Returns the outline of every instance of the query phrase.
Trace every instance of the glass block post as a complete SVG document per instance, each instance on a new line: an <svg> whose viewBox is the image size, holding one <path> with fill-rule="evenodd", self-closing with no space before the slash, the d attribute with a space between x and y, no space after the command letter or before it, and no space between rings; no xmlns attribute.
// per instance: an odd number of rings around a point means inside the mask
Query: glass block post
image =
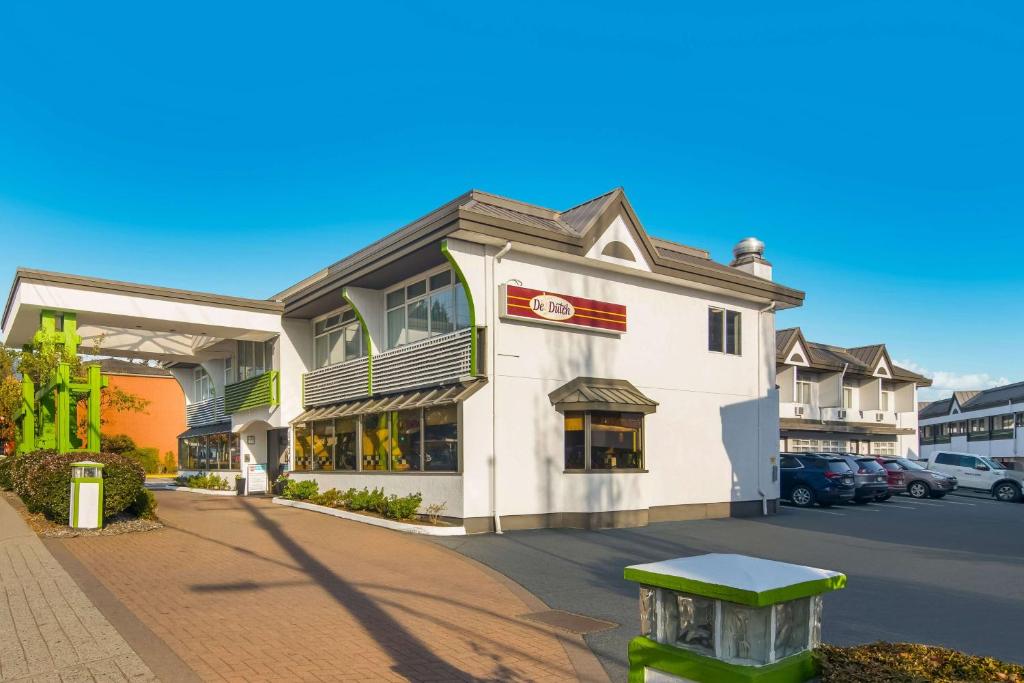
<svg viewBox="0 0 1024 683"><path fill-rule="evenodd" d="M626 567L623 578L639 584L641 633L629 645L630 683L687 681L711 683L715 681L801 683L817 676L811 652L820 642L822 594L845 587L846 575L833 571L733 554L709 554Z"/></svg>

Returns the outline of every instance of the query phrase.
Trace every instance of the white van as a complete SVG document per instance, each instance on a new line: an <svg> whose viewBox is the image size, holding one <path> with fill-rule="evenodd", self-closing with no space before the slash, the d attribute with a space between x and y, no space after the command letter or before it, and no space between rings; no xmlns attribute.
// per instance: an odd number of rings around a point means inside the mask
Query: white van
<svg viewBox="0 0 1024 683"><path fill-rule="evenodd" d="M975 454L940 451L929 455L927 468L955 476L960 487L988 492L1000 501L1015 502L1021 500L1024 483L1024 473L1006 469L992 458Z"/></svg>

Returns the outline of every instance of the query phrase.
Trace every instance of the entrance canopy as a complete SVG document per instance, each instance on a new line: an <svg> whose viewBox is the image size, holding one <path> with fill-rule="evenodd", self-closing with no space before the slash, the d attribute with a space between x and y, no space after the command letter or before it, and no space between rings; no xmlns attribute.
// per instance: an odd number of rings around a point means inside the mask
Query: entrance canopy
<svg viewBox="0 0 1024 683"><path fill-rule="evenodd" d="M31 342L43 309L76 313L82 352L90 352L95 348L103 355L126 355L169 362L197 362L217 357L217 346L224 340L267 341L280 333L283 304L276 301L250 299L27 269L18 269L0 323L0 337L8 347L18 347Z"/></svg>

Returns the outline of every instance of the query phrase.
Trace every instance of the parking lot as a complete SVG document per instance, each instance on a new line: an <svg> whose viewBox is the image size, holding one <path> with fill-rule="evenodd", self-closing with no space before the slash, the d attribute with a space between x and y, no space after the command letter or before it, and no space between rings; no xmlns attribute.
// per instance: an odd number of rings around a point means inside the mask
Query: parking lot
<svg viewBox="0 0 1024 683"><path fill-rule="evenodd" d="M902 495L881 503L802 509L782 505L779 514L768 517L661 523L642 528L589 531L565 529L525 531L447 539L439 541L504 573L555 608L613 621L621 626L585 637L614 680L626 679L626 644L639 630L636 586L622 580L622 568L630 564L709 552L733 552L843 571L850 578L846 589L826 597L823 636L828 643L849 644L879 640L924 642L1024 663L1019 624L1024 610L1024 504L1000 503L982 495L956 493L939 500L916 500Z"/></svg>

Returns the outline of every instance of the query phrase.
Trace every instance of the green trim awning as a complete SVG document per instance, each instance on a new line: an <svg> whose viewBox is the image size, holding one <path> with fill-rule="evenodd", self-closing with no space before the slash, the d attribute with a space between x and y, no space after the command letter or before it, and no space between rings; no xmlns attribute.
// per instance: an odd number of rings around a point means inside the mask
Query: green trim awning
<svg viewBox="0 0 1024 683"><path fill-rule="evenodd" d="M558 412L595 410L599 411L626 412L649 414L656 411L658 403L646 396L628 381L624 380L587 377L578 377L549 394L549 399Z"/></svg>
<svg viewBox="0 0 1024 683"><path fill-rule="evenodd" d="M206 425L193 427L178 435L177 439L190 438L220 433L228 433L232 431L232 423L228 421Z"/></svg>
<svg viewBox="0 0 1024 683"><path fill-rule="evenodd" d="M308 409L290 422L294 424L395 410L401 410L435 406L460 402L472 394L483 384L483 380L474 380L454 384L351 401Z"/></svg>

